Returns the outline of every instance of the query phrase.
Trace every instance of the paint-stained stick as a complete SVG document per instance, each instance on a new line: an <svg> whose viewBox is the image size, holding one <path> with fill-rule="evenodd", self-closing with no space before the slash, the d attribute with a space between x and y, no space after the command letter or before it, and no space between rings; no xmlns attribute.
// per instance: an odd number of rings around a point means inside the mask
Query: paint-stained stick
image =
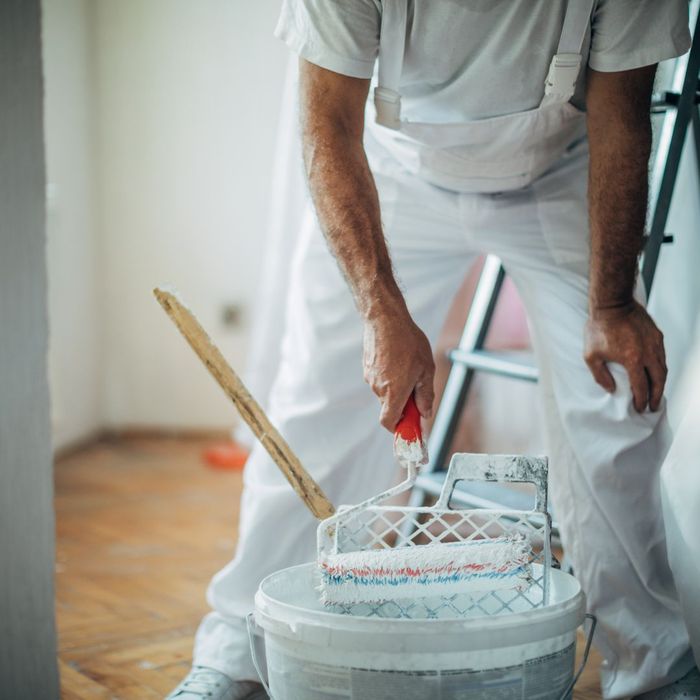
<svg viewBox="0 0 700 700"><path fill-rule="evenodd" d="M173 293L156 288L153 293L163 308L224 391L234 403L240 414L293 487L315 517L321 520L330 517L336 510L315 481L309 474L283 438L269 420L260 406L228 363L194 316Z"/></svg>

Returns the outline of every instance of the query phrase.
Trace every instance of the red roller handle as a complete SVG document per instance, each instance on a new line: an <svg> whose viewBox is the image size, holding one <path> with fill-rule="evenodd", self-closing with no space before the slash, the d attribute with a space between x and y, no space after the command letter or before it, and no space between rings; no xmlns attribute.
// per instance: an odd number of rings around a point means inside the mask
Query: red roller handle
<svg viewBox="0 0 700 700"><path fill-rule="evenodd" d="M397 424L395 428L395 435L399 436L408 442L422 441L421 417L413 395L411 395L406 404L402 416Z"/></svg>
<svg viewBox="0 0 700 700"><path fill-rule="evenodd" d="M427 451L423 440L421 424L421 416L412 394L406 404L401 418L394 429L394 454L401 463L411 462L422 464L427 463Z"/></svg>

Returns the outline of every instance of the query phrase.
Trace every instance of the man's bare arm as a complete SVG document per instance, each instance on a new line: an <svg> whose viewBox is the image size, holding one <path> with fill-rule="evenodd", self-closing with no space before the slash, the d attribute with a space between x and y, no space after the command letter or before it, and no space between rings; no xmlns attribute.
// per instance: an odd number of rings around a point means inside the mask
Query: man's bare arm
<svg viewBox="0 0 700 700"><path fill-rule="evenodd" d="M663 336L643 307L634 300L633 296L643 238L648 196L648 163L651 145L650 102L656 66L649 67L616 73L602 73L589 69L587 91L587 116L590 152L589 202L591 245L589 319L586 329L585 359L597 382L607 390L613 392L616 384L605 363L614 362L622 364L628 372L636 410L641 412L648 406L656 411L662 398L666 375Z"/></svg>
<svg viewBox="0 0 700 700"><path fill-rule="evenodd" d="M364 364L365 378L382 402L381 424L389 430L393 430L410 395L414 392L419 410L426 418L432 412L434 364L428 340L412 320L394 275L382 228L378 195L363 146L364 112L370 81L340 75L300 59L300 95L303 153L308 181L322 231L349 284L364 322Z"/></svg>

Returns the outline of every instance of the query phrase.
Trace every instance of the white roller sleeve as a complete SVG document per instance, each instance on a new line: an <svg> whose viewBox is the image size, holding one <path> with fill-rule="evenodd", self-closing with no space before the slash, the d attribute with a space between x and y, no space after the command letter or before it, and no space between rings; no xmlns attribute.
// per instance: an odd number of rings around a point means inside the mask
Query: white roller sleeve
<svg viewBox="0 0 700 700"><path fill-rule="evenodd" d="M319 563L321 570L320 590L322 601L327 604L342 603L376 602L500 589L515 588L527 583L530 577L531 548L528 539L520 534L495 539L402 547L394 549L368 550L326 556Z"/></svg>

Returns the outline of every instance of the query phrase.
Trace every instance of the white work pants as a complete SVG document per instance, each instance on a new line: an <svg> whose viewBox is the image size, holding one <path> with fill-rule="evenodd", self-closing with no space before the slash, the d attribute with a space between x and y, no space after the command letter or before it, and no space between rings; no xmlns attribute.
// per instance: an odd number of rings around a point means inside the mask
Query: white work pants
<svg viewBox="0 0 700 700"><path fill-rule="evenodd" d="M553 501L568 553L587 595L589 609L598 616L597 643L606 659L602 677L605 698L621 698L677 679L693 665L667 560L659 496L659 469L670 440L664 412L637 414L632 407L628 380L622 367L611 366L618 388L612 396L596 385L582 358L587 305L589 241L586 204L587 148L584 142L566 154L557 167L524 190L495 194L461 194L437 188L405 172L368 136L368 152L380 195L382 219L395 271L414 319L434 342L451 301L475 256L482 252L497 254L518 288L530 318L545 395ZM390 434L378 426L379 404L362 379L362 323L346 283L327 248L313 213L309 210L293 264L281 361L270 399L269 415L334 504L354 504L389 487L396 473ZM238 549L234 560L213 577L207 596L214 611L202 621L195 644L195 661L240 679L254 679L243 618L251 610L259 581L271 572L315 558L315 521L265 452L257 446L245 469Z"/></svg>

